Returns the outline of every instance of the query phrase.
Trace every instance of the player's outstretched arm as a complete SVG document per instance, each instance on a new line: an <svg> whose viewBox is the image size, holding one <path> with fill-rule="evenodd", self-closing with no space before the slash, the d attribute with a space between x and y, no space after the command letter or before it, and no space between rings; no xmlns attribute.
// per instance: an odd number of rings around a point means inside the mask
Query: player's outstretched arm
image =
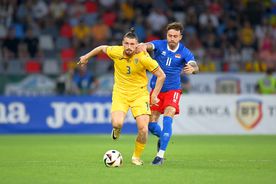
<svg viewBox="0 0 276 184"><path fill-rule="evenodd" d="M107 47L109 46L105 45L100 45L102 46L99 46L95 48L86 54L80 57L80 58L77 64L81 65L82 66L87 64L89 59L94 56L95 56L100 53L102 52L106 53L107 51Z"/></svg>
<svg viewBox="0 0 276 184"><path fill-rule="evenodd" d="M151 105L157 104L159 101L159 99L157 97L160 92L166 77L166 76L162 69L160 68L162 67L158 67L154 72L152 72L157 78L155 87L151 95Z"/></svg>
<svg viewBox="0 0 276 184"><path fill-rule="evenodd" d="M142 52L152 51L154 49L152 44L150 43L142 43L138 44L138 45L136 49L136 51L137 53Z"/></svg>

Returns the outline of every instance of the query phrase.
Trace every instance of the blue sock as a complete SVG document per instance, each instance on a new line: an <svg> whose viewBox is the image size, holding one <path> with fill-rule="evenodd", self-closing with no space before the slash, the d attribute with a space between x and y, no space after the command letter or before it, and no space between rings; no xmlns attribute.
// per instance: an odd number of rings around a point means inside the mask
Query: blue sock
<svg viewBox="0 0 276 184"><path fill-rule="evenodd" d="M156 135L158 137L162 136L161 135L161 128L158 124L157 122L150 122L148 126L149 131L154 135Z"/></svg>
<svg viewBox="0 0 276 184"><path fill-rule="evenodd" d="M170 140L170 138L172 134L172 124L173 120L172 118L168 116L164 116L163 119L163 128L160 139L160 150L161 150L165 151L167 147Z"/></svg>

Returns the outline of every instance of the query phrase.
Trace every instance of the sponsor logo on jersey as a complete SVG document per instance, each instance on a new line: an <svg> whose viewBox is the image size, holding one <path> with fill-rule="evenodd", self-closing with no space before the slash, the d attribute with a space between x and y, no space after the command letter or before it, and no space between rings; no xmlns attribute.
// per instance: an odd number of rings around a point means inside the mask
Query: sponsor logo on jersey
<svg viewBox="0 0 276 184"><path fill-rule="evenodd" d="M250 130L254 128L259 123L262 118L263 115L262 110L262 103L260 100L254 99L242 99L237 101L236 110L236 115L237 119L239 122L245 129Z"/></svg>
<svg viewBox="0 0 276 184"><path fill-rule="evenodd" d="M166 55L166 51L162 51L161 55L162 54L164 57Z"/></svg>
<svg viewBox="0 0 276 184"><path fill-rule="evenodd" d="M175 58L181 58L181 55L179 54L175 54Z"/></svg>

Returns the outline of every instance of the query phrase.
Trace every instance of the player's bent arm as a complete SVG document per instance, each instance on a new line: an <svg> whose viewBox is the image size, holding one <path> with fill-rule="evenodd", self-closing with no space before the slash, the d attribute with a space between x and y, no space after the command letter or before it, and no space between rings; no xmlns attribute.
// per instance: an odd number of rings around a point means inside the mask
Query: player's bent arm
<svg viewBox="0 0 276 184"><path fill-rule="evenodd" d="M196 62L190 62L189 65L193 67L192 68L195 70L191 73L193 74L195 74L199 73L199 68Z"/></svg>
<svg viewBox="0 0 276 184"><path fill-rule="evenodd" d="M196 62L194 61L189 61L186 65L183 70L185 74L189 74L187 75L192 74L197 74L199 72L199 68Z"/></svg>
<svg viewBox="0 0 276 184"><path fill-rule="evenodd" d="M83 65L87 64L89 59L92 57L97 55L102 52L106 53L107 51L107 47L109 46L105 45L100 45L102 46L99 46L95 48L86 54L80 57L80 59L78 63L79 64Z"/></svg>
<svg viewBox="0 0 276 184"><path fill-rule="evenodd" d="M160 68L162 67L159 67L153 71L152 74L156 76L157 78L154 90L153 91L151 96L153 99L151 100L154 100L154 98L158 98L157 97L160 92L166 77L166 76L162 69Z"/></svg>
<svg viewBox="0 0 276 184"><path fill-rule="evenodd" d="M138 44L137 49L136 47L137 51L136 49L137 53L141 52L145 52L154 50L154 48L152 44L148 42L149 43L142 43Z"/></svg>
<svg viewBox="0 0 276 184"><path fill-rule="evenodd" d="M154 50L154 47L152 43L146 42L148 43L145 43L147 51L151 51Z"/></svg>

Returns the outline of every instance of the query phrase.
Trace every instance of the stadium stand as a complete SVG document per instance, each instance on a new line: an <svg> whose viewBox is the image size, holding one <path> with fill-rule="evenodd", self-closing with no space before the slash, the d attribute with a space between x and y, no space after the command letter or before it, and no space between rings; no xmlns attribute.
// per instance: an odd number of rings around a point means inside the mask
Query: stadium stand
<svg viewBox="0 0 276 184"><path fill-rule="evenodd" d="M13 69L8 63L7 72L3 71L5 62L16 59L23 63L31 59L37 60L39 67L34 67L36 72L41 72L46 75L51 74L57 75L67 71L68 62L76 61L80 54L100 44L120 44L122 35L125 31L134 26L141 42L162 38L164 33L164 27L168 22L179 21L184 24L183 42L196 56L202 72L264 72L267 67L275 68L276 64L276 8L275 1L271 0L264 1L248 0L239 1L231 0L201 0L196 3L191 0L171 0L163 1L159 0L149 1L144 0L136 1L132 0L122 1L87 0L12 0L8 1L1 1L0 6L1 11L0 22L0 49L1 75L6 75L20 73L29 73L31 67L25 67L22 72L19 68ZM99 65L101 72L97 72L98 68L94 67L92 72L101 75L110 72L109 62L103 62ZM56 63L44 64L48 59L53 59L59 63L57 68ZM109 60L104 57L103 61ZM26 66L31 65L26 62Z"/></svg>

